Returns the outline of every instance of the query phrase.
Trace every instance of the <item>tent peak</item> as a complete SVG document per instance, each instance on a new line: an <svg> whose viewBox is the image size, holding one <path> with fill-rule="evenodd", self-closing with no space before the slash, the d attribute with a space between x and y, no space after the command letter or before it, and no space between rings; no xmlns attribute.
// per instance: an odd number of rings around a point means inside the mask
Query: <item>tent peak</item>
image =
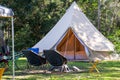
<svg viewBox="0 0 120 80"><path fill-rule="evenodd" d="M75 1L71 4L71 6L65 11L69 12L67 11L77 10L82 11L79 7Z"/></svg>
<svg viewBox="0 0 120 80"><path fill-rule="evenodd" d="M76 1L73 1L72 5L73 4L77 4Z"/></svg>

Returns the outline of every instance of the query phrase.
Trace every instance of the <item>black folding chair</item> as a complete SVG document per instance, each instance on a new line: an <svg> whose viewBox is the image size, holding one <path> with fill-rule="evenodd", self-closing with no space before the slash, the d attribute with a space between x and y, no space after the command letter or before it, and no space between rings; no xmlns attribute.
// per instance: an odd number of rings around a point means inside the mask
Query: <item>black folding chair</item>
<svg viewBox="0 0 120 80"><path fill-rule="evenodd" d="M25 56L30 64L34 66L39 66L45 64L46 64L46 59L41 56L37 55L37 54L29 50L25 50L27 51L22 51Z"/></svg>
<svg viewBox="0 0 120 80"><path fill-rule="evenodd" d="M65 66L62 66L67 64L67 59L61 55L58 51L52 50L44 50L43 52L46 59L52 66L50 69L50 71L51 71L57 68L60 68L60 71L63 72L64 70L63 71L64 67Z"/></svg>

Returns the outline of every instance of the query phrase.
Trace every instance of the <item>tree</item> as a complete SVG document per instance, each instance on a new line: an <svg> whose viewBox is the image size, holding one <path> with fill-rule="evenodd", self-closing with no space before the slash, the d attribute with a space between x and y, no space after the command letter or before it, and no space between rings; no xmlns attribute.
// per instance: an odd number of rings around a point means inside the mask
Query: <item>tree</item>
<svg viewBox="0 0 120 80"><path fill-rule="evenodd" d="M5 6L12 8L15 14L14 18L15 32L15 50L18 51L19 51L23 49L28 49L26 48L31 47L35 44L41 39L43 38L45 34L49 32L57 22L62 16L65 12L68 7L70 6L73 1L76 1L79 6L89 19L103 34L104 35L110 39L117 47L116 49L119 50L120 50L120 49L116 43L113 42L115 41L119 42L120 39L119 38L120 34L118 34L120 27L120 1L118 0L1 0L1 4L2 4ZM99 10L100 8L100 13L102 14L99 14ZM8 26L10 25L6 24L4 24ZM98 15L100 15L100 19L99 17ZM100 22L100 23L97 22L101 21ZM97 26L100 25L100 27ZM114 35L115 33L115 37ZM99 6L101 7L98 7Z"/></svg>

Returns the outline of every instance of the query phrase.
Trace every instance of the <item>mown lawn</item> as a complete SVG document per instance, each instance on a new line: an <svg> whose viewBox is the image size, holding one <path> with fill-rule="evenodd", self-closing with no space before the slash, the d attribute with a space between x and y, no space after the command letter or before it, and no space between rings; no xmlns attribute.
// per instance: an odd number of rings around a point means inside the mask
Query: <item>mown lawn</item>
<svg viewBox="0 0 120 80"><path fill-rule="evenodd" d="M50 65L48 65L40 67L35 67L28 65L27 66L27 62L25 58L20 58L20 59L16 61L18 68L17 67L15 68L16 74L15 72L16 77L15 75L15 80L120 80L120 61L103 61L98 64L97 67L99 69L100 73L98 73L95 71L91 73L89 73L89 68L90 70L91 64L88 62L82 62L78 61L74 62L68 62L68 66L69 66L71 70L72 68L72 66L76 66L82 70L84 71L80 72L71 72L67 73L55 72L51 73L47 72L44 72L49 69ZM12 72L11 61L9 64L9 67L5 72L2 78L2 80L12 80Z"/></svg>

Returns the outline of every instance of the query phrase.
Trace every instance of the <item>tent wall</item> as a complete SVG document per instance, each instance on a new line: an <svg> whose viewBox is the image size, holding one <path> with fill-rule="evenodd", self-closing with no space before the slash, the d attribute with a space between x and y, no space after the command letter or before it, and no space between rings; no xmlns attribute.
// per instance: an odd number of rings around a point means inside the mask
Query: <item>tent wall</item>
<svg viewBox="0 0 120 80"><path fill-rule="evenodd" d="M110 52L106 51L94 51L90 49L89 48L90 53L89 60L93 61L98 60L110 60L111 59L110 54L112 52L108 51Z"/></svg>
<svg viewBox="0 0 120 80"><path fill-rule="evenodd" d="M86 54L85 51L84 47L79 41L74 34L71 28L70 27L67 31L66 35L64 37L61 41L57 46L57 50L65 57L69 60L84 60L88 59Z"/></svg>

